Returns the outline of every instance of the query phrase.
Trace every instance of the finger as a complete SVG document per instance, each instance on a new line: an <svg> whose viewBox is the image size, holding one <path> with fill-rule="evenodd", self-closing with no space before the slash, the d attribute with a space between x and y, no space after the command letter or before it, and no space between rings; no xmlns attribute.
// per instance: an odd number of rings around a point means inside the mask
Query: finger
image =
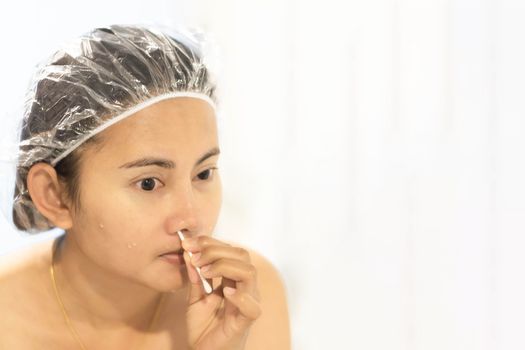
<svg viewBox="0 0 525 350"><path fill-rule="evenodd" d="M225 298L225 302L224 309L225 317L229 317L231 318L235 317L238 313L237 307L231 302L227 299L225 297L223 292L225 287L229 287L231 289L235 289L236 285L236 282L230 279L226 278L222 278L221 285L218 289L220 289L221 297Z"/></svg>
<svg viewBox="0 0 525 350"><path fill-rule="evenodd" d="M199 300L205 295L205 291L199 276L195 268L191 263L190 258L188 252L184 252L183 256L186 263L186 268L188 276L189 281L188 302L190 305Z"/></svg>
<svg viewBox="0 0 525 350"><path fill-rule="evenodd" d="M237 260L227 259L219 259L212 263L201 267L201 272L205 278L223 277L232 280L236 283L236 288L249 292L255 292L257 281L257 273L255 267L251 264Z"/></svg>
<svg viewBox="0 0 525 350"><path fill-rule="evenodd" d="M226 287L236 288L236 282L233 280L226 278L222 278L221 284L220 289L221 287L221 291Z"/></svg>
<svg viewBox="0 0 525 350"><path fill-rule="evenodd" d="M211 263L221 258L226 259L234 260L238 260L249 263L250 261L250 256L247 250L239 247L217 245L213 245L205 248L198 252L193 254L192 261L193 264L200 267Z"/></svg>
<svg viewBox="0 0 525 350"><path fill-rule="evenodd" d="M188 237L182 241L182 245L183 249L193 252L197 252L209 246L215 245L224 246L231 246L228 244L211 237L207 236L195 236L193 237Z"/></svg>
<svg viewBox="0 0 525 350"><path fill-rule="evenodd" d="M259 302L251 295L234 288L224 287L223 292L226 299L237 308L239 312L233 319L234 325L231 325L238 331L241 329L245 328L255 321L261 314L261 310Z"/></svg>

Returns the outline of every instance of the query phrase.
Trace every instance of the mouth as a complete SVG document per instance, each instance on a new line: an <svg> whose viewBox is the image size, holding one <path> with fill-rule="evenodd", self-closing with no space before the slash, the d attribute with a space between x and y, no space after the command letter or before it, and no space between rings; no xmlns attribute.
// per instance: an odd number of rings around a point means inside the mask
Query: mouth
<svg viewBox="0 0 525 350"><path fill-rule="evenodd" d="M184 252L181 248L180 250L172 251L159 255L159 257L172 264L178 265L186 263L184 262L183 253Z"/></svg>
<svg viewBox="0 0 525 350"><path fill-rule="evenodd" d="M177 254L182 255L184 251L182 248L178 250L169 251L165 253L159 255L163 256L161 255L172 254Z"/></svg>

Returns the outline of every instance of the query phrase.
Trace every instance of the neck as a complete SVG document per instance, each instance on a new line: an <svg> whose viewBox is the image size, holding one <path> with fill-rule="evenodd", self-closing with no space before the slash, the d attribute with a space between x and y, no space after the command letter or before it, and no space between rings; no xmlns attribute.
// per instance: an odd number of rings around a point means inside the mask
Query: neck
<svg viewBox="0 0 525 350"><path fill-rule="evenodd" d="M94 328L98 329L119 328L138 328L147 331L149 327L160 300L161 293L129 280L102 268L86 257L73 240L67 234L57 239L54 266L57 287L69 317L86 321Z"/></svg>

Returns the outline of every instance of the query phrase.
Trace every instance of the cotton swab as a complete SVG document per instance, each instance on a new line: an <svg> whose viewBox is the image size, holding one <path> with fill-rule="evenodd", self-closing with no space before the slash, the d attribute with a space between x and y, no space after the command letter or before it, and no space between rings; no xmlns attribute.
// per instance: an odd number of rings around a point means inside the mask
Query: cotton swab
<svg viewBox="0 0 525 350"><path fill-rule="evenodd" d="M195 267L196 270L202 282L205 292L208 294L212 293L213 290L211 286L208 282L202 275L201 270L200 272L200 267ZM177 231L178 234L181 241L184 241L184 237L181 231ZM190 260L193 255L192 252L188 251L187 251L189 255L190 258Z"/></svg>

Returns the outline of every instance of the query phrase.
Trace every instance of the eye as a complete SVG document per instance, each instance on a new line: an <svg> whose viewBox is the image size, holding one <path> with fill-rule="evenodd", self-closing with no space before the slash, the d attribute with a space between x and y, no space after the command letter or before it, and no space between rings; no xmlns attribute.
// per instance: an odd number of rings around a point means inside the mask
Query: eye
<svg viewBox="0 0 525 350"><path fill-rule="evenodd" d="M204 181L209 180L213 177L214 170L217 170L217 168L210 168L198 174L197 176L199 179Z"/></svg>
<svg viewBox="0 0 525 350"><path fill-rule="evenodd" d="M160 182L158 179L154 178L145 178L137 182L140 184L140 188L145 191L153 191L155 188L157 183L161 183Z"/></svg>

